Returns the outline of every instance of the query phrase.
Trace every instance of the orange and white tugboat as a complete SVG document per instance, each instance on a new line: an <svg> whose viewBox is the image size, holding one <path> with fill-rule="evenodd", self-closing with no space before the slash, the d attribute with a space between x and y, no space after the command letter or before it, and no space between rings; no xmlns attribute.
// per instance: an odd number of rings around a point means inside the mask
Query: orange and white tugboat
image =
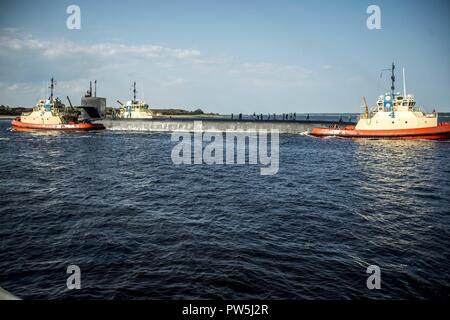
<svg viewBox="0 0 450 320"><path fill-rule="evenodd" d="M127 119L149 119L154 117L154 113L144 101L136 98L136 92L137 94L136 85L136 82L133 83L133 100L128 100L124 106L119 100L117 101L121 106L118 113L118 118Z"/></svg>
<svg viewBox="0 0 450 320"><path fill-rule="evenodd" d="M393 62L391 70L391 92L379 97L375 107L370 112L364 98L365 107L365 111L360 117L359 122L355 125L349 125L341 127L337 123L328 128L313 128L310 134L314 136L322 137L331 136L354 138L389 139L422 139L439 140L450 139L450 123L438 123L438 116L436 112L429 114L424 113L416 104L413 96L406 94L405 78L403 72L403 78L404 90L403 95L395 92L395 66Z"/></svg>
<svg viewBox="0 0 450 320"><path fill-rule="evenodd" d="M89 121L78 121L79 112L72 107L68 108L57 98L54 98L53 92L55 84L52 77L50 86L51 92L50 96L47 100L41 99L30 113L24 113L19 117L12 120L12 125L15 130L61 130L66 131L70 130L74 131L101 130L106 128L102 124L92 123Z"/></svg>

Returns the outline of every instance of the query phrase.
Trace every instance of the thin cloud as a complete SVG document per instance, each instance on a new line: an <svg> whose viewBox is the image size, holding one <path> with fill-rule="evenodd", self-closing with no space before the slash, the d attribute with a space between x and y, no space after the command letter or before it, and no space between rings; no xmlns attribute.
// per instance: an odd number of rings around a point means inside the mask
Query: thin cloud
<svg viewBox="0 0 450 320"><path fill-rule="evenodd" d="M183 85L187 83L187 81L181 78L176 78L178 79L175 79L164 81L161 83L165 86L179 86Z"/></svg>
<svg viewBox="0 0 450 320"><path fill-rule="evenodd" d="M6 29L1 29L0 34L0 50L9 50L18 51L30 49L40 52L45 56L50 58L71 57L80 55L102 57L130 55L136 57L145 59L160 58L173 58L183 60L195 59L201 57L202 53L198 50L192 49L187 49L169 48L157 45L129 45L114 43L103 43L91 45L85 44L81 44L62 39L58 41L41 40L35 39L30 35L26 34L19 34L16 30Z"/></svg>
<svg viewBox="0 0 450 320"><path fill-rule="evenodd" d="M70 95L74 97L81 96L86 90L89 79L97 79L102 84L101 93L110 102L130 96L129 87L133 80L153 94L149 98L156 103L163 106L186 104L216 107L228 106L231 96L248 98L247 92L252 92L260 101L281 100L290 95L289 90L295 89L310 88L318 83L316 73L301 66L263 62L257 63L242 62L235 58L222 55L213 57L197 49L185 48L172 48L154 44L131 45L108 42L91 44L74 42L66 39L39 39L29 34L22 33L18 30L0 29L0 80L3 84L0 88L1 103L21 105L21 102L31 105L45 94L45 83L52 75L60 82L57 91L59 96ZM224 87L229 94L224 96Z"/></svg>

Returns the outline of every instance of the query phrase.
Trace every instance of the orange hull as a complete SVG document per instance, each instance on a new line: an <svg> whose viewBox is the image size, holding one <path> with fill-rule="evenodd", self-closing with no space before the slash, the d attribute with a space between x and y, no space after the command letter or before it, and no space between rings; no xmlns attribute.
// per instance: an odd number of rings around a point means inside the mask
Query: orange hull
<svg viewBox="0 0 450 320"><path fill-rule="evenodd" d="M348 126L344 128L313 128L310 134L314 136L320 137L333 136L351 138L361 138L384 139L418 139L441 140L450 139L450 123L443 123L435 127L425 128L409 129L387 130L356 130L354 126Z"/></svg>
<svg viewBox="0 0 450 320"><path fill-rule="evenodd" d="M11 123L14 129L19 130L51 130L74 131L78 131L101 130L105 129L104 124L86 123L73 123L53 125L49 124L34 124L21 122L19 119L14 119Z"/></svg>

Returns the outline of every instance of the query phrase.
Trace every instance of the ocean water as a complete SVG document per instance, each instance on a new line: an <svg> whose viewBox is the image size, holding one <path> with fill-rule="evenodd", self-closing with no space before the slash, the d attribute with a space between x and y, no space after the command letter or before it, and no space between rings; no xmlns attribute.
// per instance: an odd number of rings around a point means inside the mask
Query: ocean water
<svg viewBox="0 0 450 320"><path fill-rule="evenodd" d="M171 160L172 143L168 134L138 132L36 133L9 131L9 121L0 121L0 286L24 299L366 299L450 298L450 143L426 141L391 141L327 139L290 135L280 135L280 170L275 176L260 176L260 166L240 165L174 165ZM373 263L381 268L381 290L368 290L366 268ZM68 265L78 265L81 269L81 290L67 290Z"/></svg>

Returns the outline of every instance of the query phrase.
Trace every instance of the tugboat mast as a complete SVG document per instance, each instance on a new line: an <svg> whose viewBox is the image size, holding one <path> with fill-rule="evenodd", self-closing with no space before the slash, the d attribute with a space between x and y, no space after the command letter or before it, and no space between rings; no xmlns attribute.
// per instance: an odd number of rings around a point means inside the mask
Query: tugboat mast
<svg viewBox="0 0 450 320"><path fill-rule="evenodd" d="M395 73L394 75L395 65L393 61L392 65L391 74L391 96L394 97L395 89Z"/></svg>
<svg viewBox="0 0 450 320"><path fill-rule="evenodd" d="M54 88L54 79L52 76L51 80L51 84L49 88L51 89L50 100L51 101L53 100L53 96L54 96L53 92Z"/></svg>
<svg viewBox="0 0 450 320"><path fill-rule="evenodd" d="M136 92L137 94L136 87L136 82L134 82L133 87L133 102L137 101L136 100Z"/></svg>

